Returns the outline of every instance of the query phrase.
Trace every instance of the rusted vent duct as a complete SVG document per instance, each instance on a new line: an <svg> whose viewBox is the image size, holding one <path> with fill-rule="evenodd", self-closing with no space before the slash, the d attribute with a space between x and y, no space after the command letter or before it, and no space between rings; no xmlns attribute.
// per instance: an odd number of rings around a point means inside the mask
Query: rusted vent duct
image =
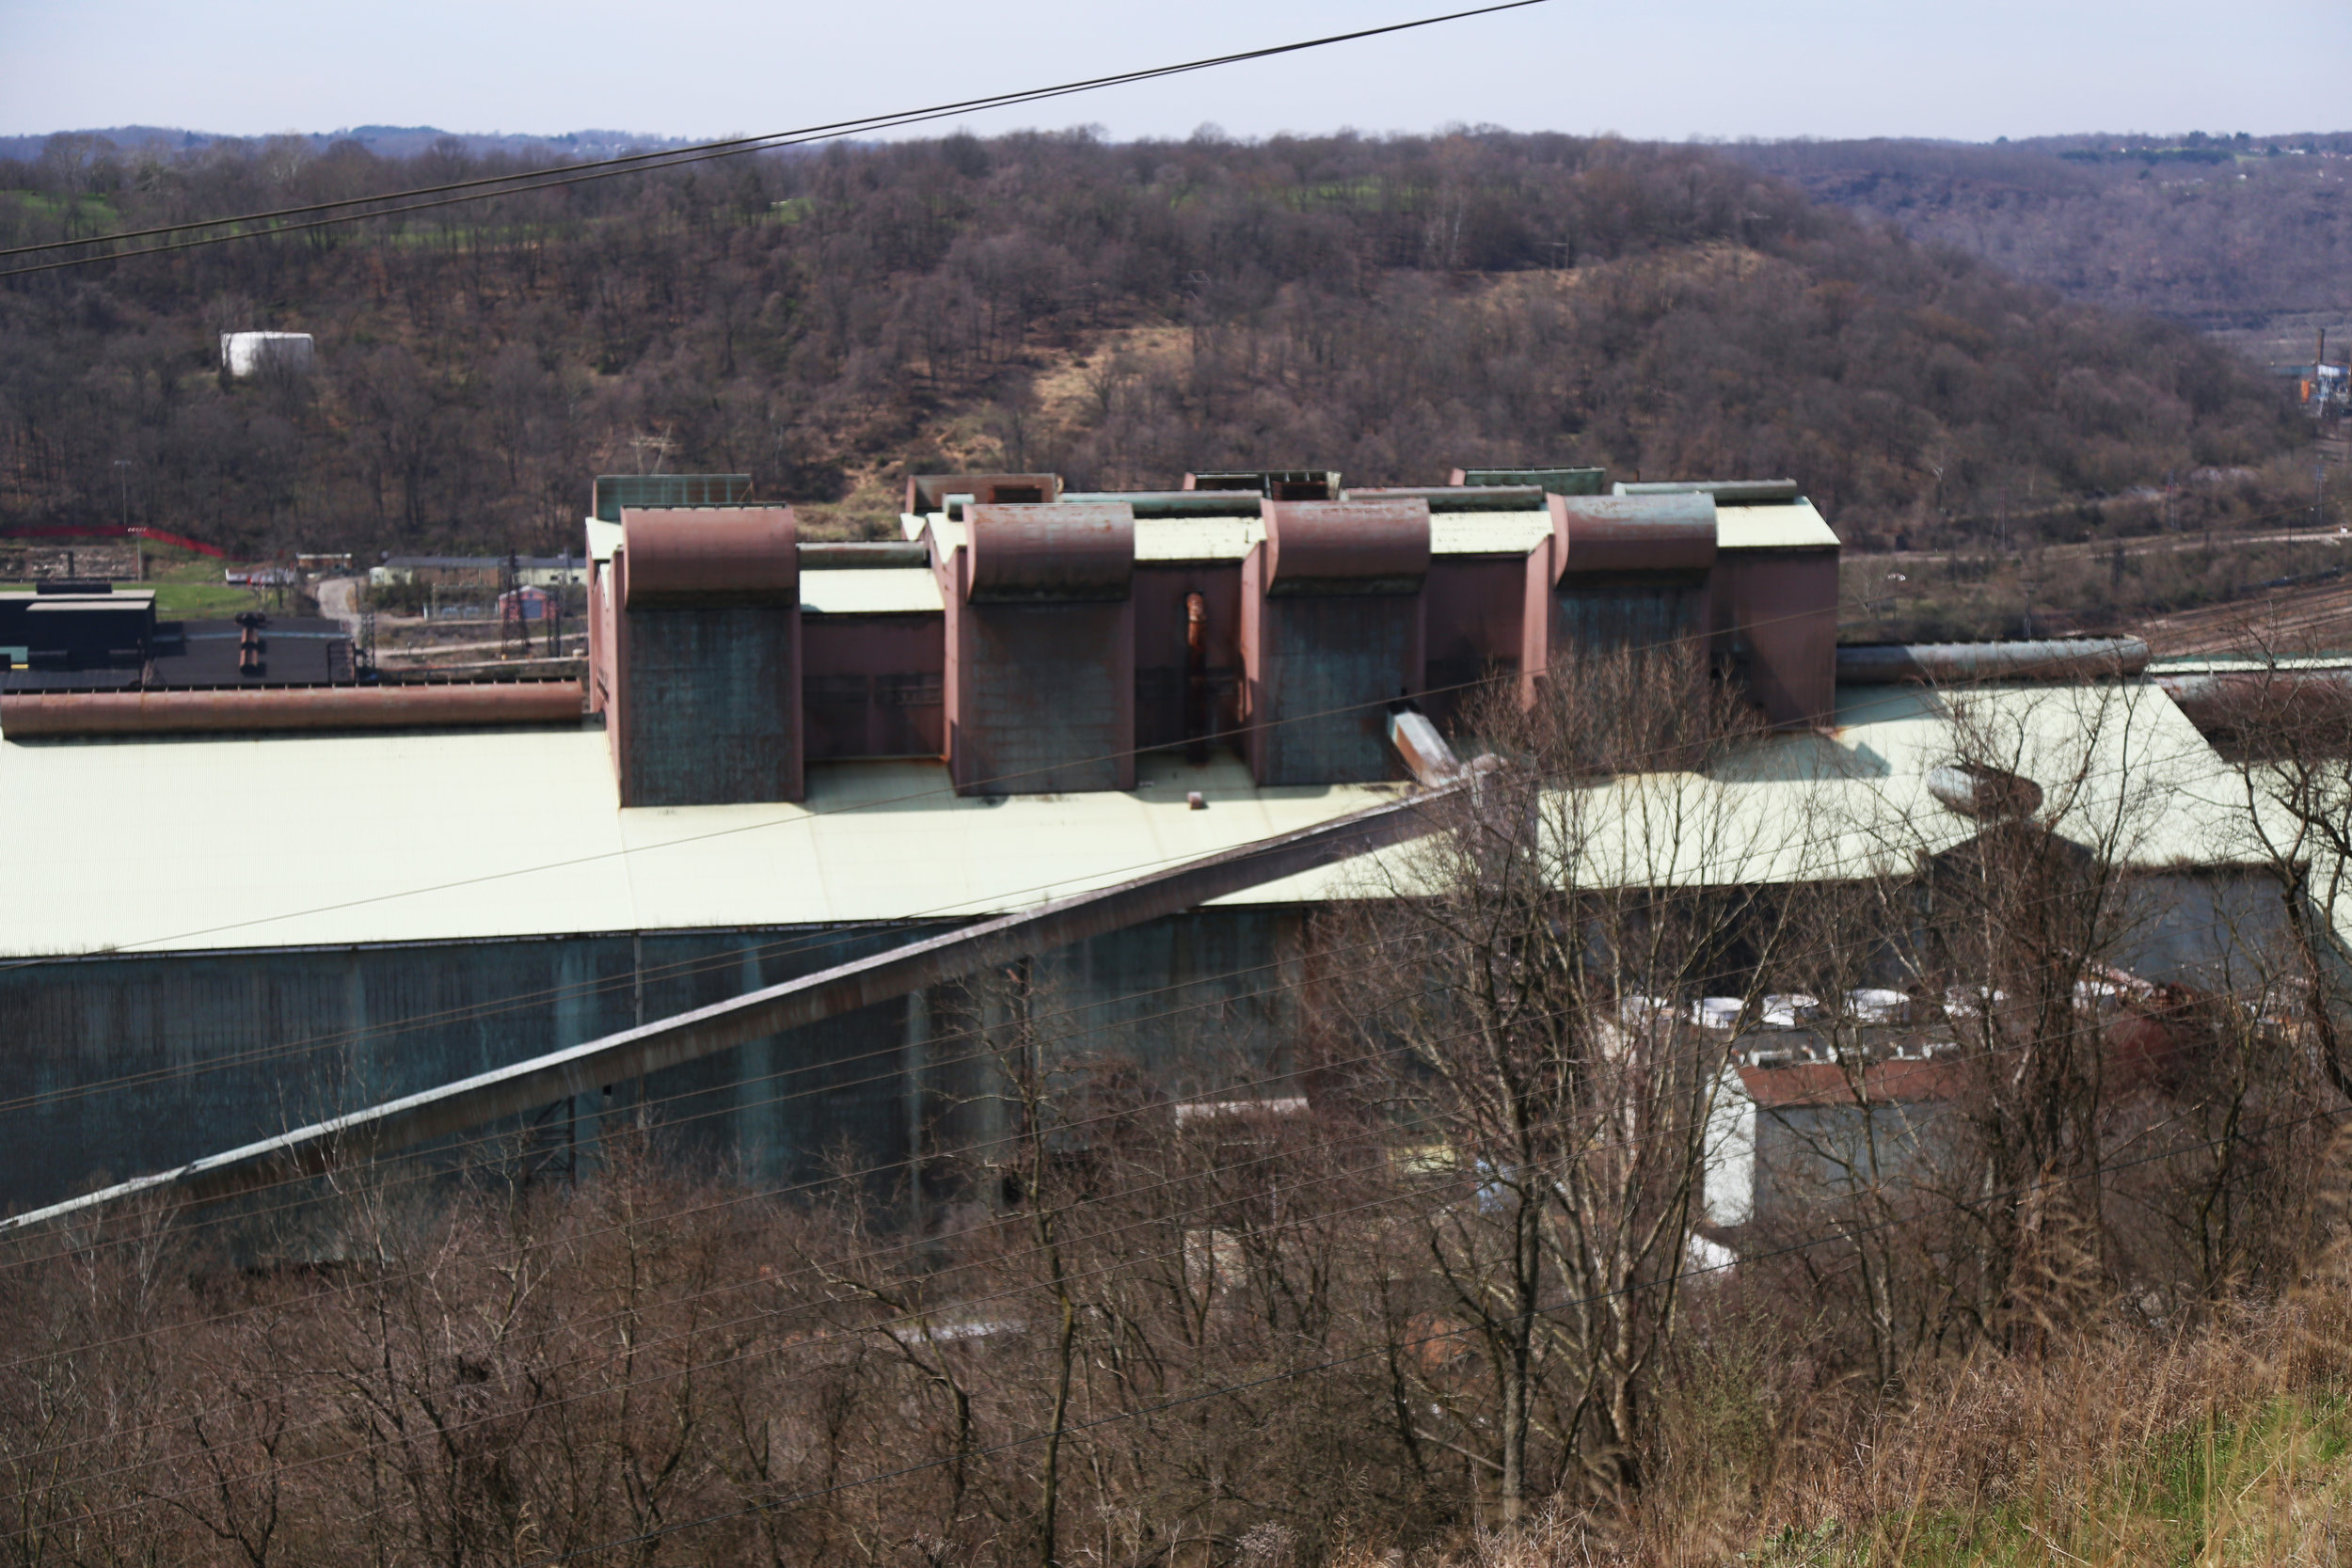
<svg viewBox="0 0 2352 1568"><path fill-rule="evenodd" d="M1836 652L1836 679L1842 684L1962 683L2002 680L2079 680L2140 673L2149 661L2148 644L2134 636L1970 643L1878 644L1839 647Z"/></svg>
<svg viewBox="0 0 2352 1568"><path fill-rule="evenodd" d="M1263 508L1266 530L1265 576L1267 594L1394 594L1417 593L1427 576L1431 555L1431 515L1425 499L1406 499L1327 501L1265 501Z"/></svg>
<svg viewBox="0 0 2352 1568"><path fill-rule="evenodd" d="M1555 541L1555 569L1563 573L1643 572L1705 572L1712 567L1718 547L1715 499L1700 492L1659 495L1549 498Z"/></svg>
<svg viewBox="0 0 2352 1568"><path fill-rule="evenodd" d="M967 512L970 561L967 598L975 603L1120 601L1129 597L1135 557L1133 511L1125 504L1117 502L1060 503L1046 505L976 505Z"/></svg>
<svg viewBox="0 0 2352 1568"><path fill-rule="evenodd" d="M203 690L12 693L0 696L0 735L11 739L79 736L501 725L578 721L581 712L581 689L576 681L537 681L491 684Z"/></svg>
<svg viewBox="0 0 2352 1568"><path fill-rule="evenodd" d="M625 609L792 602L798 589L797 522L789 507L702 507L688 509L623 509Z"/></svg>

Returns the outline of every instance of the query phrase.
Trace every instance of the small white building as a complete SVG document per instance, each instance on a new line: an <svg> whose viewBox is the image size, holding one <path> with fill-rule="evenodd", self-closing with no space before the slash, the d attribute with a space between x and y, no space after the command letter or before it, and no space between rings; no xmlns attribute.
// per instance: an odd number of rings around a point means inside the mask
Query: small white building
<svg viewBox="0 0 2352 1568"><path fill-rule="evenodd" d="M267 367L298 372L308 371L311 364L316 347L311 334L264 331L223 332L220 341L220 363L231 377L248 377Z"/></svg>

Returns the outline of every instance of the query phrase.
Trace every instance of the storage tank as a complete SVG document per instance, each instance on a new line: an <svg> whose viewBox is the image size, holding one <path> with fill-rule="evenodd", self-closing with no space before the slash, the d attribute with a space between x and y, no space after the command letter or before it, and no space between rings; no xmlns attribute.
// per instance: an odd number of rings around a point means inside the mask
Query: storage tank
<svg viewBox="0 0 2352 1568"><path fill-rule="evenodd" d="M314 340L311 334L265 331L223 332L220 341L220 363L230 376L239 378L248 377L268 367L296 372L308 371L314 356Z"/></svg>

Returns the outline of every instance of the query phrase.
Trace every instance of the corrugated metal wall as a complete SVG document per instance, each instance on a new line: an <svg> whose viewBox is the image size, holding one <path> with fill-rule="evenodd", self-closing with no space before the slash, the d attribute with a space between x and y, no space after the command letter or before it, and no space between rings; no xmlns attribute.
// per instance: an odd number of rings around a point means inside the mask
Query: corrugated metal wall
<svg viewBox="0 0 2352 1568"><path fill-rule="evenodd" d="M800 617L796 607L734 606L625 610L617 655L622 663L621 800L628 806L666 806L800 800L802 795Z"/></svg>
<svg viewBox="0 0 2352 1568"><path fill-rule="evenodd" d="M10 1022L10 1101L51 1096L0 1114L0 1204L22 1209L278 1132L294 1126L729 997L947 927L911 925L850 930L806 928L589 935L534 941L93 958L0 971L0 1015ZM871 1007L552 1108L533 1119L538 1156L593 1159L599 1127L644 1121L660 1144L705 1169L725 1166L758 1181L808 1180L845 1149L863 1165L904 1159L921 1139L955 1141L972 1131L971 1101L993 1092L990 1041L963 1034L986 1003L956 986ZM1037 1033L1074 1054L1128 1059L1144 1073L1184 1085L1219 1084L1228 1069L1279 1059L1292 1031L1303 910L1199 910L1042 956L1029 965L1025 1006Z"/></svg>
<svg viewBox="0 0 2352 1568"><path fill-rule="evenodd" d="M943 617L935 613L803 617L802 628L804 676L803 697L807 760L885 757L939 757L946 753L944 693L945 645Z"/></svg>
<svg viewBox="0 0 2352 1568"><path fill-rule="evenodd" d="M959 643L952 714L951 752L955 785L965 792L1026 794L1122 789L1134 786L1135 693L1133 616L1130 602L1038 604L962 604L953 621Z"/></svg>
<svg viewBox="0 0 2352 1568"><path fill-rule="evenodd" d="M1253 775L1267 786L1372 782L1402 776L1402 766L1386 737L1387 704L1419 690L1423 672L1423 600L1417 594L1304 595L1256 598L1248 656L1251 708L1248 739Z"/></svg>

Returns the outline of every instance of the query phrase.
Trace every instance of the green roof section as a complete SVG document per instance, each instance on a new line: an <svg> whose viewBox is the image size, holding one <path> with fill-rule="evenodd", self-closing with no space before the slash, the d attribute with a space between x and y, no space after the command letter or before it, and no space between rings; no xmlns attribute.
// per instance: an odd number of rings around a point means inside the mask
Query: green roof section
<svg viewBox="0 0 2352 1568"><path fill-rule="evenodd" d="M1530 468L1466 468L1458 471L1454 483L1469 486L1538 486L1547 493L1567 496L1595 496L1602 494L1606 483L1606 469L1601 467L1534 467Z"/></svg>
<svg viewBox="0 0 2352 1568"><path fill-rule="evenodd" d="M600 475L594 482L592 513L597 520L617 524L623 507L687 507L736 505L747 500L754 483L748 474L641 474L637 475Z"/></svg>

